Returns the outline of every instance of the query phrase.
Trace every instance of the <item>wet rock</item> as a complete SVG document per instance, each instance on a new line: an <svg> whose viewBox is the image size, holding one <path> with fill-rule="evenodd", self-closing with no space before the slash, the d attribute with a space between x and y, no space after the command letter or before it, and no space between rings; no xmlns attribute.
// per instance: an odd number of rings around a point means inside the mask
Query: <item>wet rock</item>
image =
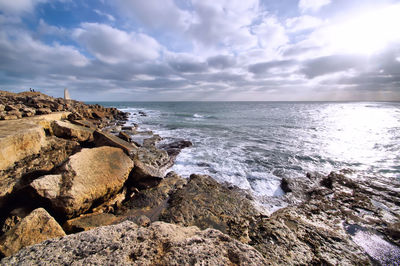
<svg viewBox="0 0 400 266"><path fill-rule="evenodd" d="M210 177L202 175L191 175L188 184L181 189L176 191L171 197L168 203L168 208L161 213L160 220L176 223L187 226L194 225L202 229L209 228L214 228L226 233L246 243L249 241L248 234L248 225L253 216L259 215L259 213L255 208L250 200L246 198L246 193L238 189L230 189L225 186L220 184Z"/></svg>
<svg viewBox="0 0 400 266"><path fill-rule="evenodd" d="M13 256L5 258L0 262L6 265L27 264L25 265L40 264L50 265L59 264L68 264L78 263L84 265L90 264L103 265L194 265L198 264L219 265L266 265L267 261L254 248L239 242L216 230L210 229L201 231L196 227L183 227L176 225L159 222L155 222L148 227L139 227L134 223L127 221L120 224L98 228L89 231L67 236L56 240L50 240L34 246L25 248Z"/></svg>
<svg viewBox="0 0 400 266"><path fill-rule="evenodd" d="M54 135L58 137L63 138L74 140L81 142L89 141L93 141L93 135L94 129L89 128L73 124L68 122L60 121L55 121L52 123L52 127Z"/></svg>
<svg viewBox="0 0 400 266"><path fill-rule="evenodd" d="M125 141L121 139L116 136L97 130L93 132L94 140L94 141L97 147L106 146L116 147L121 149L125 151L126 154L133 158L137 152L138 151L138 147L137 147L133 144Z"/></svg>
<svg viewBox="0 0 400 266"><path fill-rule="evenodd" d="M157 134L153 135L152 137L144 139L143 142L143 146L146 147L154 146L163 139L162 138L162 137Z"/></svg>
<svg viewBox="0 0 400 266"><path fill-rule="evenodd" d="M61 227L47 212L47 211L41 208L35 210L23 219L15 226L0 238L0 251L3 255L8 256L12 255L22 248L28 246L38 243L51 238L61 237L65 235L65 233Z"/></svg>
<svg viewBox="0 0 400 266"><path fill-rule="evenodd" d="M185 140L178 140L167 144L160 145L159 148L167 151L168 154L173 161L175 161L176 157L178 156L182 149L193 146L192 142Z"/></svg>
<svg viewBox="0 0 400 266"><path fill-rule="evenodd" d="M146 148L138 148L137 153L134 158L135 167L131 176L132 181L136 184L138 188L146 188L154 186L158 184L164 176L167 169L171 167L173 163L170 159L166 151L160 150L151 146Z"/></svg>
<svg viewBox="0 0 400 266"><path fill-rule="evenodd" d="M88 214L85 214L73 219L71 219L65 222L63 226L65 232L70 233L75 233L83 231L91 230L100 226L110 225L118 221L120 219L119 218L112 214L106 213L92 213Z"/></svg>
<svg viewBox="0 0 400 266"><path fill-rule="evenodd" d="M48 175L34 181L31 187L40 195L50 200L54 208L69 218L75 217L80 214L90 209L95 203L99 204L109 199L122 189L123 184L128 178L130 172L133 166L132 160L124 154L122 150L114 147L101 147L90 149L84 149L70 157L68 161L60 168L60 175Z"/></svg>

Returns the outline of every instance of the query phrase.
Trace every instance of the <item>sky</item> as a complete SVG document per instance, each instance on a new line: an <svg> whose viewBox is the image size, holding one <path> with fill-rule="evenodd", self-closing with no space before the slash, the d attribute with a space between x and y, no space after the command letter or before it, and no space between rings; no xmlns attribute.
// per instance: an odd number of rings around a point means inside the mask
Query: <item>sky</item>
<svg viewBox="0 0 400 266"><path fill-rule="evenodd" d="M384 101L400 100L400 1L386 0L165 0L0 0L0 89L16 92L33 89L61 98L65 87L73 99L88 101L311 101L339 101L343 100Z"/></svg>

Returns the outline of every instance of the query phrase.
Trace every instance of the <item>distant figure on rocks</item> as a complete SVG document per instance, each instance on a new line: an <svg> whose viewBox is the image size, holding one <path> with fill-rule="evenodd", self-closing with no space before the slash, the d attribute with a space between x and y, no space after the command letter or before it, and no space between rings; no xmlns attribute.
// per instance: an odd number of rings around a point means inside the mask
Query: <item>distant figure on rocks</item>
<svg viewBox="0 0 400 266"><path fill-rule="evenodd" d="M64 99L66 100L70 100L70 96L69 92L67 88L65 88L64 91Z"/></svg>

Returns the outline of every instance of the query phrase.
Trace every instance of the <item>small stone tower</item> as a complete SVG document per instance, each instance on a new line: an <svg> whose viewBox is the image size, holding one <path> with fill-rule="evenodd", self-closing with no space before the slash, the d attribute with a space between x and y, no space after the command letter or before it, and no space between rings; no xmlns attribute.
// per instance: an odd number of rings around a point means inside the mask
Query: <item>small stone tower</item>
<svg viewBox="0 0 400 266"><path fill-rule="evenodd" d="M70 96L69 92L67 88L65 88L64 91L64 99L66 100L70 100L71 99Z"/></svg>

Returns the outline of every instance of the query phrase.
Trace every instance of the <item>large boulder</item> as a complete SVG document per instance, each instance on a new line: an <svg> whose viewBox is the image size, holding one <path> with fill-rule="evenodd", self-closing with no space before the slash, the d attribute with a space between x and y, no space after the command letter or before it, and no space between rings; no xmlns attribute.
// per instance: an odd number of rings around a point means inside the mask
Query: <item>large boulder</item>
<svg viewBox="0 0 400 266"><path fill-rule="evenodd" d="M42 127L33 123L29 122L21 121L0 121L0 170L5 170L8 168L12 167L14 163L30 155L37 154L45 143L45 133Z"/></svg>
<svg viewBox="0 0 400 266"><path fill-rule="evenodd" d="M127 221L120 224L102 227L89 231L67 236L60 239L49 240L37 245L25 248L13 256L5 258L0 262L4 265L32 265L36 264L47 265L69 265L73 264L80 265L199 265L267 265L267 262L260 253L250 246L239 242L216 230L210 229L202 231L196 227L186 227L160 222L155 222L149 227L140 227L134 223Z"/></svg>
<svg viewBox="0 0 400 266"><path fill-rule="evenodd" d="M203 229L208 228L214 228L229 234L245 243L249 241L248 230L248 226L253 217L258 215L259 213L253 205L246 192L241 190L236 187L228 187L220 184L209 176L199 175L191 175L189 180L186 186L172 194L167 207L161 214L160 220L181 224L187 226L194 225Z"/></svg>
<svg viewBox="0 0 400 266"><path fill-rule="evenodd" d="M0 238L0 251L4 256L8 256L12 255L24 247L39 243L45 240L53 238L65 236L65 233L59 224L55 220L52 216L50 216L46 210L42 208L38 208L33 211L16 225L6 233Z"/></svg>
<svg viewBox="0 0 400 266"><path fill-rule="evenodd" d="M31 186L39 195L50 200L55 209L70 218L74 217L90 209L95 204L99 204L115 195L121 189L128 178L130 172L133 167L133 162L121 149L112 147L100 147L91 149L84 149L70 157L68 161L59 169L60 175L47 175L35 180Z"/></svg>
<svg viewBox="0 0 400 266"><path fill-rule="evenodd" d="M82 126L76 125L68 122L62 121L55 121L52 123L52 127L53 133L54 135L61 138L65 138L82 142L87 141L92 141L93 139L93 135L94 129L89 128Z"/></svg>

